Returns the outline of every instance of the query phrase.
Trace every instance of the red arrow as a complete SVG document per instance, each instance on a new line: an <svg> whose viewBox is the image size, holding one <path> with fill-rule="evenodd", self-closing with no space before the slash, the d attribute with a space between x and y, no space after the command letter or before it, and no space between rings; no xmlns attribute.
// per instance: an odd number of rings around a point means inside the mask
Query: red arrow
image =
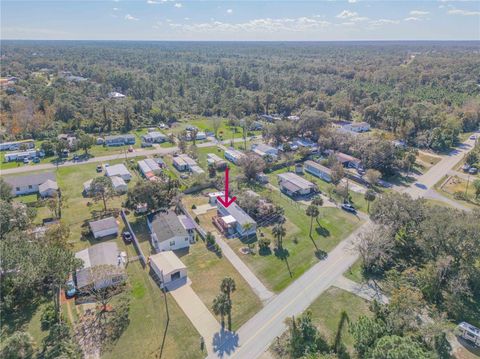
<svg viewBox="0 0 480 359"><path fill-rule="evenodd" d="M227 208L228 207L236 200L236 197L235 196L230 199L229 198L228 193L229 195L229 169L227 166L225 173L225 199L224 199L219 196L217 196L217 200L225 207Z"/></svg>

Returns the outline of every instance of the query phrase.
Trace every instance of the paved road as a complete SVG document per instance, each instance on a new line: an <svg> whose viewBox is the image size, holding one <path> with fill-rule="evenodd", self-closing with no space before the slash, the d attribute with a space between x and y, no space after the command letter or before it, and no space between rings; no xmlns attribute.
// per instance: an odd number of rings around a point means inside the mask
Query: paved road
<svg viewBox="0 0 480 359"><path fill-rule="evenodd" d="M120 153L109 155L96 157L92 157L86 160L73 162L73 160L66 161L60 164L59 167L65 167L81 165L91 163L101 163L111 161L117 159L121 159L125 158L129 159L142 156L166 155L180 150L178 147L172 147L164 148L160 147L155 149L137 149L133 152ZM45 164L29 165L22 165L24 166L8 169L2 169L0 175L11 175L28 172L52 169L56 169L56 165L52 163L43 163ZM214 141L209 141L197 144L197 147L208 147L228 143L232 140L227 140L222 142ZM236 138L233 142L243 142L242 138Z"/></svg>
<svg viewBox="0 0 480 359"><path fill-rule="evenodd" d="M218 347L216 352L207 358L219 358L232 357L244 359L252 359L261 357L273 340L282 334L286 327L284 322L286 318L302 313L308 306L340 277L358 259L358 254L354 249L360 235L371 228L373 222L367 221L329 253L327 259L316 264L272 300L260 311L239 329L235 335ZM473 146L474 140L468 140L457 149L451 152L419 178L412 186L406 188L402 190L416 198L423 196L434 184L451 170Z"/></svg>

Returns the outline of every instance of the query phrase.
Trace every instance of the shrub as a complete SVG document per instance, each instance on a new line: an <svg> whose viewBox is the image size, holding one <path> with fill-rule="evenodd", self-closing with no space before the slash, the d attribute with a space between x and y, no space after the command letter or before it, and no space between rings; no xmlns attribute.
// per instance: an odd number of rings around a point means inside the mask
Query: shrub
<svg viewBox="0 0 480 359"><path fill-rule="evenodd" d="M194 203L191 207L192 211L193 210L197 208L195 204Z"/></svg>
<svg viewBox="0 0 480 359"><path fill-rule="evenodd" d="M55 309L54 305L50 302L43 310L41 316L41 327L44 331L45 330L49 329L53 324L55 324L58 318Z"/></svg>
<svg viewBox="0 0 480 359"><path fill-rule="evenodd" d="M468 198L464 192L462 191L458 191L453 194L454 198L458 200L462 200L467 201L468 199Z"/></svg>
<svg viewBox="0 0 480 359"><path fill-rule="evenodd" d="M271 243L270 239L266 238L260 238L258 241L259 252L265 252L269 250L269 247Z"/></svg>

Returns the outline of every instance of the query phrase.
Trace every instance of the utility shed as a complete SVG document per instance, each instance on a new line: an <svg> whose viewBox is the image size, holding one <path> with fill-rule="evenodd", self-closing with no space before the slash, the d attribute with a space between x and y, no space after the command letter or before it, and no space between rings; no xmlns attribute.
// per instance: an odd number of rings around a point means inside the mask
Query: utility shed
<svg viewBox="0 0 480 359"><path fill-rule="evenodd" d="M179 258L175 255L173 251L164 251L150 256L149 260L150 266L161 282L161 287L163 288L176 281L187 278L187 268Z"/></svg>
<svg viewBox="0 0 480 359"><path fill-rule="evenodd" d="M95 239L105 237L111 235L116 235L118 232L118 224L114 217L109 217L96 221L88 222Z"/></svg>

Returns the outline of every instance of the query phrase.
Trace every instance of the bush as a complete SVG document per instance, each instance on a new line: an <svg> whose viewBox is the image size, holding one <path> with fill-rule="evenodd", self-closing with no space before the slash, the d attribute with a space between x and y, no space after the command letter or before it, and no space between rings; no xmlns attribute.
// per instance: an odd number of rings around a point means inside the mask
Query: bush
<svg viewBox="0 0 480 359"><path fill-rule="evenodd" d="M210 233L212 232L208 232L206 238L206 243L207 247L210 247L216 244L214 236Z"/></svg>
<svg viewBox="0 0 480 359"><path fill-rule="evenodd" d="M453 194L453 197L458 200L462 200L467 201L468 199L468 198L464 192L462 191L458 191Z"/></svg>
<svg viewBox="0 0 480 359"><path fill-rule="evenodd" d="M55 309L54 305L50 303L43 310L41 316L41 326L42 330L46 330L49 329L52 325L56 323L58 318Z"/></svg>
<svg viewBox="0 0 480 359"><path fill-rule="evenodd" d="M194 203L191 207L192 211L193 210L197 208L195 204Z"/></svg>
<svg viewBox="0 0 480 359"><path fill-rule="evenodd" d="M266 238L260 238L258 241L259 252L264 252L269 250L269 247L271 243L270 239Z"/></svg>
<svg viewBox="0 0 480 359"><path fill-rule="evenodd" d="M194 219L197 224L201 223L200 222L200 220L196 215L195 219Z"/></svg>

